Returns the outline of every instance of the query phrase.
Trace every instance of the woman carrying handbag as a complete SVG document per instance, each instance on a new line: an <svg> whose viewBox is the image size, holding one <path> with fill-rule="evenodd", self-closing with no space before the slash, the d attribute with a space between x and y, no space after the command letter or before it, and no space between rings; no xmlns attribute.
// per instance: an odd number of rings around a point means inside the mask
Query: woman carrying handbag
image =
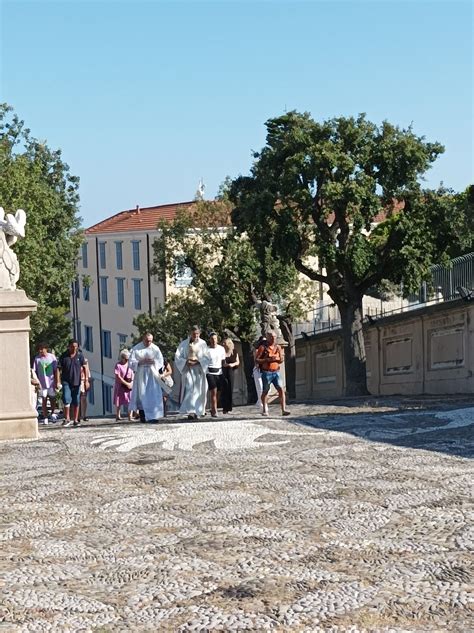
<svg viewBox="0 0 474 633"><path fill-rule="evenodd" d="M115 380L113 396L113 400L116 410L116 420L119 421L123 419L120 414L121 412L121 407L124 406L128 410L133 383L134 373L130 368L128 364L128 361L130 354L128 350L123 350L120 354L120 358L115 367ZM134 421L133 415L133 411L128 411L128 421Z"/></svg>

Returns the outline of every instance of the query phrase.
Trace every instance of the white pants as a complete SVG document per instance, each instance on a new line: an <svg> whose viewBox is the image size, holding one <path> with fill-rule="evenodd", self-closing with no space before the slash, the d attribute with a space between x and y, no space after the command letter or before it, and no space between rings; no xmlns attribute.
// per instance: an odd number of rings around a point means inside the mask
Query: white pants
<svg viewBox="0 0 474 633"><path fill-rule="evenodd" d="M254 367L253 372L253 376L257 393L258 400L256 404L257 408L261 411L263 407L262 405L261 398L263 387L262 383L261 372L258 367Z"/></svg>

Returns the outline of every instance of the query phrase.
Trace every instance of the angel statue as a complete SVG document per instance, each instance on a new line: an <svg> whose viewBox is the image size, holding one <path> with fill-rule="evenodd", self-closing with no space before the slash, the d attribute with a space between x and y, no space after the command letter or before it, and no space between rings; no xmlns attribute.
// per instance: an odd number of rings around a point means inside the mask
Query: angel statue
<svg viewBox="0 0 474 633"><path fill-rule="evenodd" d="M253 287L251 291L253 302L259 311L261 320L260 324L262 336L265 336L266 332L271 331L275 331L277 339L277 341L281 341L283 337L280 328L279 321L277 315L277 306L270 301L268 296L265 295L260 301L254 293Z"/></svg>
<svg viewBox="0 0 474 633"><path fill-rule="evenodd" d="M204 200L204 198L205 186L202 177L199 181L197 190L195 196L196 200Z"/></svg>
<svg viewBox="0 0 474 633"><path fill-rule="evenodd" d="M14 217L12 214L5 214L4 208L0 207L0 290L15 290L17 281L19 280L20 269L17 257L13 250L10 247L16 242L18 238L25 236L26 214L24 210L18 209Z"/></svg>

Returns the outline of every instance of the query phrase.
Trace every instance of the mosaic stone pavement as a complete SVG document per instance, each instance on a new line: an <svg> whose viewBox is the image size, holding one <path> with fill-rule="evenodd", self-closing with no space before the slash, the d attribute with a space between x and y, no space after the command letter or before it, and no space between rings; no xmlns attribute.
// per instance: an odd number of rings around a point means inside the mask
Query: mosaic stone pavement
<svg viewBox="0 0 474 633"><path fill-rule="evenodd" d="M446 404L384 401L365 404L293 405L291 418L279 419L277 407L271 407L271 418L262 418L250 407L239 408L233 416L190 422L172 419L159 426L99 421L78 429L43 428L39 441L0 442L2 512L0 517L1 577L0 631L18 632L55 631L222 631L381 632L474 631L472 461L474 454L474 405L466 400Z"/></svg>

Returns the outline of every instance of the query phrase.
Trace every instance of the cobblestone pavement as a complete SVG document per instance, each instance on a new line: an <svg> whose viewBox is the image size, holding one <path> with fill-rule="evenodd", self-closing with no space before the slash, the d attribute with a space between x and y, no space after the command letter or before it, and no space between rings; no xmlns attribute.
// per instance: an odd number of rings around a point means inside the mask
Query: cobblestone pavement
<svg viewBox="0 0 474 633"><path fill-rule="evenodd" d="M38 441L0 442L2 512L0 522L2 581L1 631L261 631L352 632L453 631L465 633L474 630L472 464L474 453L474 405L472 400L369 400L322 405L294 404L291 418L280 419L276 405L264 419L251 407L238 408L232 416L190 422L174 419L155 425L120 423L104 420L76 429L44 428Z"/></svg>

